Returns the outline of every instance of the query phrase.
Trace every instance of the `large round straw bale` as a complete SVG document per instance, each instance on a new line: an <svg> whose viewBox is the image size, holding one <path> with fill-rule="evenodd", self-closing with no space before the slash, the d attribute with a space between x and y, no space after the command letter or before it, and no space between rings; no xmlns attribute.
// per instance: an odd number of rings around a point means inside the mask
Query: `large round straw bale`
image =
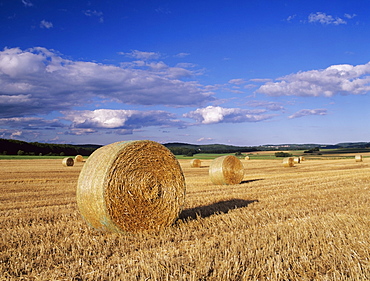
<svg viewBox="0 0 370 281"><path fill-rule="evenodd" d="M197 167L201 167L201 160L197 159L192 159L190 162L191 167L194 167L192 168Z"/></svg>
<svg viewBox="0 0 370 281"><path fill-rule="evenodd" d="M235 184L239 184L243 180L244 174L244 168L242 163L237 157L230 155L226 156L222 156L215 159L211 162L209 169L209 175L211 180L213 184L226 185Z"/></svg>
<svg viewBox="0 0 370 281"><path fill-rule="evenodd" d="M75 157L75 161L78 162L83 162L83 160L84 160L82 155L76 155Z"/></svg>
<svg viewBox="0 0 370 281"><path fill-rule="evenodd" d="M153 141L144 140L138 141L117 142L102 147L94 151L88 159L82 169L78 180L77 193L77 203L81 214L89 225L98 230L116 232L137 232L147 230L158 230L170 225L175 221L181 211L185 201L185 179L179 163L173 154L164 146Z"/></svg>
<svg viewBox="0 0 370 281"><path fill-rule="evenodd" d="M63 159L62 162L63 166L72 166L74 165L74 161L73 158L67 157Z"/></svg>
<svg viewBox="0 0 370 281"><path fill-rule="evenodd" d="M355 157L355 161L358 162L362 162L363 160L362 159L362 155L356 155Z"/></svg>
<svg viewBox="0 0 370 281"><path fill-rule="evenodd" d="M247 156L246 155L245 160L250 160L250 158L251 157Z"/></svg>
<svg viewBox="0 0 370 281"><path fill-rule="evenodd" d="M295 164L299 164L301 160L300 161L300 157L294 157L294 162Z"/></svg>
<svg viewBox="0 0 370 281"><path fill-rule="evenodd" d="M293 167L294 165L294 158L292 157L287 157L283 159L283 166L286 167Z"/></svg>

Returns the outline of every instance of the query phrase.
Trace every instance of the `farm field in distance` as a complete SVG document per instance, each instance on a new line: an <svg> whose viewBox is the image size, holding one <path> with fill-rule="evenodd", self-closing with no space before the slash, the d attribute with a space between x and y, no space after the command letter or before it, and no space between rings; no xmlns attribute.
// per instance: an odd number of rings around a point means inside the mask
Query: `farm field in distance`
<svg viewBox="0 0 370 281"><path fill-rule="evenodd" d="M282 159L272 160L257 159L241 160L246 171L242 184L223 186L211 184L208 175L208 168L212 160L202 160L202 168L190 168L190 159L179 159L185 176L187 186L186 203L180 217L174 225L159 232L131 234L127 235L97 232L89 227L80 216L76 202L76 189L78 176L84 163L77 162L71 167L63 167L60 159L0 160L0 280L370 280L370 158L364 158L362 162L355 162L354 158L342 159L341 155L331 155L331 158L313 158L289 168L282 166Z"/></svg>

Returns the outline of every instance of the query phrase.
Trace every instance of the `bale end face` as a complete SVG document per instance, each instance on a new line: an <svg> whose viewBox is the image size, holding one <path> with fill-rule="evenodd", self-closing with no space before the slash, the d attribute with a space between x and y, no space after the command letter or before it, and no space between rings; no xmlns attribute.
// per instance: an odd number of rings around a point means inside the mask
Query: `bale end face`
<svg viewBox="0 0 370 281"><path fill-rule="evenodd" d="M244 167L241 161L237 157L230 155L226 156L222 156L217 158L212 161L209 170L209 175L212 183L219 185L224 185L239 184L243 180L244 174Z"/></svg>
<svg viewBox="0 0 370 281"><path fill-rule="evenodd" d="M63 166L67 167L68 166L72 166L74 165L74 161L73 158L67 157L63 159L62 162Z"/></svg>

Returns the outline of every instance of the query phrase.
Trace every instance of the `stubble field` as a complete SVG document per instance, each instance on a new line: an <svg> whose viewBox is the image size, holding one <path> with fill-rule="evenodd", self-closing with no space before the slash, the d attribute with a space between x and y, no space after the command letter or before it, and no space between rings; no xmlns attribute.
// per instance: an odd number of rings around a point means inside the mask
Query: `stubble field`
<svg viewBox="0 0 370 281"><path fill-rule="evenodd" d="M174 225L160 232L122 235L98 232L88 227L79 214L76 203L76 183L83 163L77 163L72 167L63 167L60 160L0 160L0 280L370 280L370 159L365 157L364 162L356 162L352 159L328 160L308 160L289 168L284 168L280 160L243 160L245 174L242 184L223 186L212 185L208 176L208 168L211 160L203 160L201 168L191 168L188 160L180 160L187 183L186 206Z"/></svg>

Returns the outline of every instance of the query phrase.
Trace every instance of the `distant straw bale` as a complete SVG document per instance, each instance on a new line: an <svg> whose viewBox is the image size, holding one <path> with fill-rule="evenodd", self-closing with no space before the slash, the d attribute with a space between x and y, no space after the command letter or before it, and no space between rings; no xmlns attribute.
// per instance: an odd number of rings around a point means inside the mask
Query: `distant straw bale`
<svg viewBox="0 0 370 281"><path fill-rule="evenodd" d="M301 160L300 157L294 157L294 162L295 164L299 164Z"/></svg>
<svg viewBox="0 0 370 281"><path fill-rule="evenodd" d="M190 162L190 164L192 168L197 167L201 167L201 160L197 159L192 159Z"/></svg>
<svg viewBox="0 0 370 281"><path fill-rule="evenodd" d="M150 230L158 230L170 225L175 221L182 209L185 201L185 179L179 163L173 154L164 146L153 141L139 141L116 142L102 147L94 151L88 159L82 169L78 180L77 191L77 202L81 215L89 225L98 230L123 233Z"/></svg>
<svg viewBox="0 0 370 281"><path fill-rule="evenodd" d="M247 156L246 155L245 160L250 160L250 158L251 157Z"/></svg>
<svg viewBox="0 0 370 281"><path fill-rule="evenodd" d="M78 162L83 162L84 159L82 155L76 155L75 157L75 161Z"/></svg>
<svg viewBox="0 0 370 281"><path fill-rule="evenodd" d="M72 166L74 165L74 161L73 158L67 157L63 159L62 162L63 166L67 167L68 166Z"/></svg>
<svg viewBox="0 0 370 281"><path fill-rule="evenodd" d="M305 161L305 157L303 156L298 157L300 158L300 162Z"/></svg>
<svg viewBox="0 0 370 281"><path fill-rule="evenodd" d="M227 156L222 156L215 159L211 162L209 169L209 175L211 180L213 184L223 185L238 184L243 180L244 174L244 169L243 165L237 157L230 155Z"/></svg>
<svg viewBox="0 0 370 281"><path fill-rule="evenodd" d="M355 161L358 162L362 162L363 161L362 156L363 155L356 155L355 157Z"/></svg>
<svg viewBox="0 0 370 281"><path fill-rule="evenodd" d="M294 158L292 157L287 157L283 159L283 166L286 167L293 167L294 165Z"/></svg>

